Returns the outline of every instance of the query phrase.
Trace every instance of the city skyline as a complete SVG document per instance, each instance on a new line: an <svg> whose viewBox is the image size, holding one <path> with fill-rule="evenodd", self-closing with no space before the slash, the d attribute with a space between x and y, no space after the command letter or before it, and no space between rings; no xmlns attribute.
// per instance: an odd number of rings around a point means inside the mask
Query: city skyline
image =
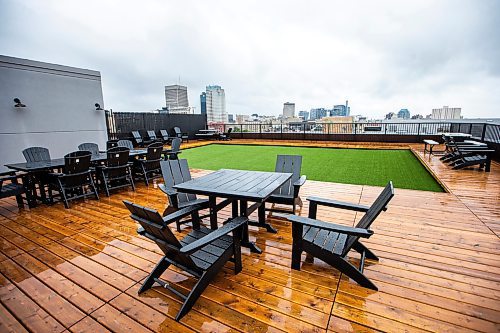
<svg viewBox="0 0 500 333"><path fill-rule="evenodd" d="M386 114L406 107L413 114L430 114L434 108L449 105L460 107L465 118L495 117L500 103L500 35L495 27L495 14L500 11L500 1L418 1L401 3L394 1L344 3L340 1L286 4L279 2L266 3L265 9L256 2L246 3L220 2L216 8L207 4L191 1L179 3L148 1L137 3L130 1L76 1L72 2L19 0L0 0L0 54L101 71L105 106L120 111L136 111L153 110L164 104L163 87L174 82L188 87L188 97L199 114L199 95L208 83L225 87L228 114L280 114L286 101L295 103L297 111L331 107L348 98L353 113L381 119Z"/></svg>

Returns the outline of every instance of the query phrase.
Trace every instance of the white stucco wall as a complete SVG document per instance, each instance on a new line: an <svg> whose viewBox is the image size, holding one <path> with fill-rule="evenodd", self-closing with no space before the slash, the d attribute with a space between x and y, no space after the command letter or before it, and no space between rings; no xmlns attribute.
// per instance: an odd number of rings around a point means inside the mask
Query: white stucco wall
<svg viewBox="0 0 500 333"><path fill-rule="evenodd" d="M105 145L107 138L104 111L96 111L94 104L98 103L104 108L100 72L4 56L0 56L0 170L6 170L4 164L25 161L21 150L31 146L39 146L48 148L52 158L57 158L77 149L79 144L85 142L93 142L98 144L100 149L105 150ZM17 97L27 106L23 108L16 108L13 99Z"/></svg>

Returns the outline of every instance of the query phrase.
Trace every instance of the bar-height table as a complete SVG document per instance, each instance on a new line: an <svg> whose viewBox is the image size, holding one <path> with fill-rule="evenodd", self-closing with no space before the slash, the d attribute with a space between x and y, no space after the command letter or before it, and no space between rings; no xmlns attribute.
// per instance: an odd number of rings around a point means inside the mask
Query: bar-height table
<svg viewBox="0 0 500 333"><path fill-rule="evenodd" d="M278 188L291 178L292 173L281 173L223 169L212 173L174 186L179 192L209 196L210 224L212 229L217 229L217 212L229 204L232 204L232 217L243 216L247 217L253 212L265 203L266 199ZM244 227L242 245L249 247L252 252L262 253L262 251L253 243L249 241L248 225ZM273 229L265 220L264 210L259 210L259 221L249 221L248 224L265 228L268 230ZM218 204L215 199L220 198L226 199ZM255 202L249 207L248 202Z"/></svg>

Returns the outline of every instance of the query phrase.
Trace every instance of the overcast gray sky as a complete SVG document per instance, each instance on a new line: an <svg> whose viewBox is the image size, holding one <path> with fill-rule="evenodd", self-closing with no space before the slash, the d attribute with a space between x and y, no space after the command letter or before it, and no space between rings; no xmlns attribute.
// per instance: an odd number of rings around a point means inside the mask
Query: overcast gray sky
<svg viewBox="0 0 500 333"><path fill-rule="evenodd" d="M431 109L445 105L462 108L462 116L471 118L499 116L500 100L500 1L473 0L427 1L313 1L160 1L88 0L80 1L0 0L0 54L101 71L105 107L118 111L153 110L165 105L164 86L179 82L188 87L190 103L199 113L199 94L210 84L219 84L226 90L227 112L238 114L280 114L285 101L296 102L296 111L345 103L348 98L352 113L376 118L406 107L413 114L429 114Z"/></svg>

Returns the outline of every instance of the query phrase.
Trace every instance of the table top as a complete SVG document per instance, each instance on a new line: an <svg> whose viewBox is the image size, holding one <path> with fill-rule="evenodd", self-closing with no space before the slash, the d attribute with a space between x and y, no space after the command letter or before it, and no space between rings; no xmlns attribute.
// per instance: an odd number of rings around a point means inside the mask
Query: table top
<svg viewBox="0 0 500 333"><path fill-rule="evenodd" d="M469 137L473 136L471 134L461 133L442 133L443 136L450 137Z"/></svg>
<svg viewBox="0 0 500 333"><path fill-rule="evenodd" d="M263 202L278 188L291 178L292 173L283 173L222 169L212 173L174 186L174 188L181 192L229 198L259 202Z"/></svg>
<svg viewBox="0 0 500 333"><path fill-rule="evenodd" d="M29 172L33 172L46 170L59 168L64 167L65 163L64 158L60 158L56 159L51 159L50 161L36 162L26 162L10 164L5 165L7 168L19 171ZM92 155L91 160L92 162L96 162L103 161L107 159L107 152L101 152L97 155ZM148 150L142 149L135 149L130 151L130 156L136 156L146 154Z"/></svg>

